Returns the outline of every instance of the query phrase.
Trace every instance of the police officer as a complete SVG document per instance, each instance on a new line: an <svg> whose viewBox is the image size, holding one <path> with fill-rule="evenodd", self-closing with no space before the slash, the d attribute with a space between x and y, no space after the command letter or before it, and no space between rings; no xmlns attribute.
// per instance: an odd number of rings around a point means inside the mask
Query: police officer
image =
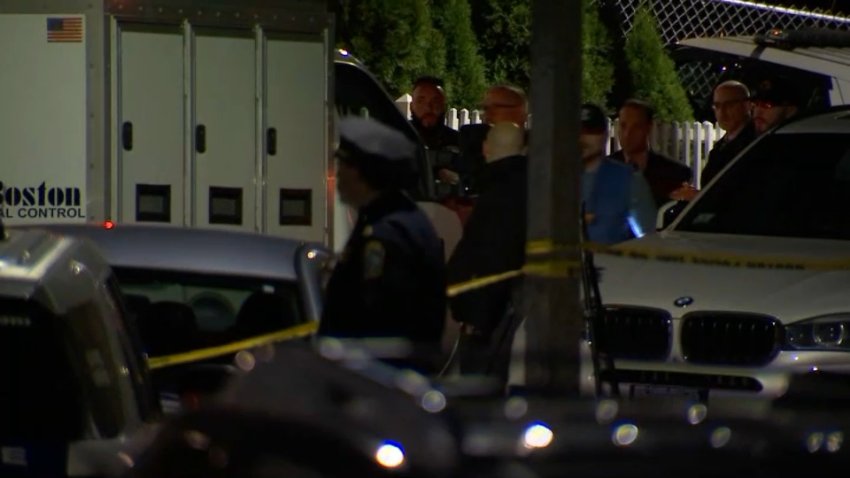
<svg viewBox="0 0 850 478"><path fill-rule="evenodd" d="M439 349L446 309L445 297L446 283L442 244L428 218L403 191L410 179L416 147L400 133L373 120L350 117L339 121L340 143L337 152L337 185L341 201L358 210L358 218L350 237L328 283L324 311L319 331L321 335L353 338L376 337L401 337L412 341L416 349L435 354Z"/></svg>

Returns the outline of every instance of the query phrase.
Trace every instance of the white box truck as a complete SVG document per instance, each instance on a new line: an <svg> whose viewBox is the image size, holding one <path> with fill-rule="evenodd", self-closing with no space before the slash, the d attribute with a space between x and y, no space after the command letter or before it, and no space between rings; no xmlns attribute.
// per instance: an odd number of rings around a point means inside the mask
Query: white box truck
<svg viewBox="0 0 850 478"><path fill-rule="evenodd" d="M117 223L151 222L185 226L248 230L340 246L348 231L335 231L333 166L334 70L333 20L324 0L1 0L0 5L0 202L0 215L7 224L30 224L48 222L113 221ZM391 101L368 73L357 70L357 64L342 57L337 63L359 81L372 82L374 98L348 98L355 105ZM336 227L344 227L344 218L336 218Z"/></svg>

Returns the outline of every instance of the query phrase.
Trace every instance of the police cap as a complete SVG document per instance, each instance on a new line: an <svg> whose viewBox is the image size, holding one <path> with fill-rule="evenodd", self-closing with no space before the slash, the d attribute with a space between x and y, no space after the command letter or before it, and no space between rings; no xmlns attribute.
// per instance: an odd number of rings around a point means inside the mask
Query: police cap
<svg viewBox="0 0 850 478"><path fill-rule="evenodd" d="M399 189L410 187L414 174L413 162L416 156L416 145L400 132L374 120L352 116L343 118L338 122L339 144L336 154L338 160L358 170L365 181L376 190Z"/></svg>

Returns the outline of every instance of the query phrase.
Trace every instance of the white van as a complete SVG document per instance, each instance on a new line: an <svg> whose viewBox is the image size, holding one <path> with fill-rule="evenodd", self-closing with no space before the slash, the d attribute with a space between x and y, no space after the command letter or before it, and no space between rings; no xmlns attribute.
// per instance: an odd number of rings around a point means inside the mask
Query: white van
<svg viewBox="0 0 850 478"><path fill-rule="evenodd" d="M709 37L692 38L680 41L673 50L672 55L677 65L679 74L688 87L698 118L712 118L711 107L711 94L713 86L727 79L738 79L752 86L760 79L772 75L782 75L790 78L804 91L808 91L805 107L815 109L850 103L850 32L814 29L790 31L775 29L763 35L749 36Z"/></svg>

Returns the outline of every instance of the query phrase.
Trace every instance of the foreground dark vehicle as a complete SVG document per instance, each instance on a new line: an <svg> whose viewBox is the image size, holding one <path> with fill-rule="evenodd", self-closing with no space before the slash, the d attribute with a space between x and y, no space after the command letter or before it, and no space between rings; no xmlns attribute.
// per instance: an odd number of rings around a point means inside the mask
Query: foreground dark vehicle
<svg viewBox="0 0 850 478"><path fill-rule="evenodd" d="M213 406L172 420L129 476L134 477L267 477L274 476L319 477L365 476L478 477L648 477L671 476L715 477L802 476L844 476L850 457L843 439L850 430L850 417L834 404L848 401L848 381L844 376L806 376L781 401L717 399L708 404L679 399L616 401L571 400L535 397L499 399L451 396L411 372L395 370L369 360L364 353L333 341L320 343L320 355L306 347L290 345L255 350L256 368L232 381ZM835 406L825 413L823 403Z"/></svg>
<svg viewBox="0 0 850 478"><path fill-rule="evenodd" d="M0 222L0 476L44 478L71 476L117 476L129 467L135 454L153 437L160 412L137 335L123 308L110 268L90 243L36 231L11 231L6 237Z"/></svg>
<svg viewBox="0 0 850 478"><path fill-rule="evenodd" d="M135 477L250 477L285 476L301 477L334 476L450 476L457 467L457 447L452 433L442 417L423 408L418 403L439 405L442 394L432 388L424 378L412 372L400 372L372 361L362 354L349 354L337 340L322 341L323 358L301 343L256 349L251 355L256 361L256 368L234 379L214 404L207 409L180 417L170 423L130 476Z"/></svg>

